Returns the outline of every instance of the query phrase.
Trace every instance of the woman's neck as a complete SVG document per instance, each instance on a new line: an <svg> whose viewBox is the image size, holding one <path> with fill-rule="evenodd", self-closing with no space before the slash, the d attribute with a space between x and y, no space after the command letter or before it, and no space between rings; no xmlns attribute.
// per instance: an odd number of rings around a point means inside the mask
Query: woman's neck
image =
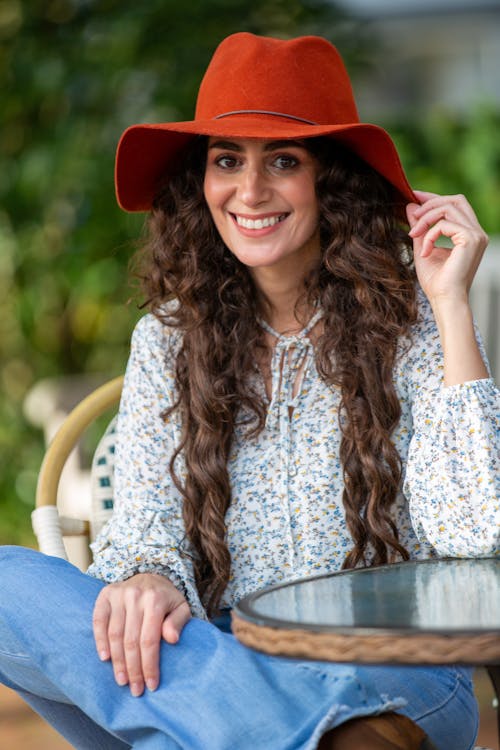
<svg viewBox="0 0 500 750"><path fill-rule="evenodd" d="M257 273L252 273L258 292L262 309L262 316L275 331L281 334L290 334L297 333L305 327L316 310L306 299L305 288L305 275L278 275L274 269L259 268Z"/></svg>
<svg viewBox="0 0 500 750"><path fill-rule="evenodd" d="M272 290L272 295L265 294L262 289L259 289L263 312L262 316L271 327L278 333L288 335L296 333L303 329L307 324L314 313L314 309L304 298L304 288L298 290L297 288L289 289L280 288Z"/></svg>

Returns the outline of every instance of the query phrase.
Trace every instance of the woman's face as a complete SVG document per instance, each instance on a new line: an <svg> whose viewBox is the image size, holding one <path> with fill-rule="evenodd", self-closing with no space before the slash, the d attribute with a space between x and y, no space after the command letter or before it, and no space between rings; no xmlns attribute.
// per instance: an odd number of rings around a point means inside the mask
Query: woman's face
<svg viewBox="0 0 500 750"><path fill-rule="evenodd" d="M281 273L308 269L320 254L319 231L319 210L315 187L319 166L317 160L299 141L268 141L252 139L210 137L208 144L207 163L204 182L204 195L215 224L226 246L243 263L255 272L260 268L274 268Z"/></svg>

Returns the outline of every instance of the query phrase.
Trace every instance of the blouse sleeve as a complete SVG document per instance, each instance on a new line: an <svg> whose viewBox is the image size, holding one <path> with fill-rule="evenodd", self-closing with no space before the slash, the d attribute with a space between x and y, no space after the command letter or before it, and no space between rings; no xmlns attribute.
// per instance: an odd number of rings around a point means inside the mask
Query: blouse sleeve
<svg viewBox="0 0 500 750"><path fill-rule="evenodd" d="M500 394L492 379L483 379L446 387L443 383L443 357L439 335L429 303L425 300L422 304L422 317L413 339L413 345L404 364L412 411L413 431L410 442L403 490L408 500L414 529L421 540L427 540L441 556L469 557L497 555L500 551L499 471L500 467Z"/></svg>
<svg viewBox="0 0 500 750"><path fill-rule="evenodd" d="M133 335L130 358L127 367L117 423L117 440L115 450L114 503L113 516L103 528L92 546L94 561L87 573L108 582L124 580L138 573L152 572L165 575L186 596L194 616L207 618L195 585L193 569L186 540L182 514L182 498L172 481L169 470L169 462L179 438L174 415L165 420L161 415L173 402L174 384L173 369L169 363L174 361L172 340L177 334L164 327L154 316L148 315L139 321Z"/></svg>

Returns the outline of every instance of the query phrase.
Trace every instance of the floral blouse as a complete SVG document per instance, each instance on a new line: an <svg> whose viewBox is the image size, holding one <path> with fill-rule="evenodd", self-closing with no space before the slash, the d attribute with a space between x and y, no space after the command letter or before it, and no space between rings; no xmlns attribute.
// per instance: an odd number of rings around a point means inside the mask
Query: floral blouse
<svg viewBox="0 0 500 750"><path fill-rule="evenodd" d="M339 570L352 542L346 526L342 499L343 481L340 461L339 392L325 384L316 371L312 344L308 334L315 320L305 330L294 336L280 336L267 327L276 340L272 366L272 394L265 427L256 437L248 437L243 426L237 426L228 463L232 494L226 517L227 541L232 561L231 576L221 606L232 607L241 597L263 586L291 579ZM420 317L414 328L411 347L402 341L393 376L403 412L392 438L402 460L403 484L392 512L402 542L413 559L441 556L484 556L500 554L499 470L500 466L500 397L492 378L446 387L442 384L442 351L434 318L426 298L420 293ZM134 332L118 419L115 472L115 503L113 516L93 544L94 560L88 573L109 582L122 580L140 572L164 573L186 595L195 616L206 617L194 581L189 545L184 533L181 496L170 478L169 460L180 439L179 414L175 411L165 422L161 415L174 399L174 360L182 338L179 331L166 327L150 314L140 320ZM264 396L264 384L255 370L255 384ZM182 477L182 456L175 467Z"/></svg>

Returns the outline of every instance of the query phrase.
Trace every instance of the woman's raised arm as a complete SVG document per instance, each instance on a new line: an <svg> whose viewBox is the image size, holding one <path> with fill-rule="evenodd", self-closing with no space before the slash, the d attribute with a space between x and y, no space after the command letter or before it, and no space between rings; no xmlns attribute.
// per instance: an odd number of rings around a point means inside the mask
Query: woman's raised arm
<svg viewBox="0 0 500 750"><path fill-rule="evenodd" d="M413 238L415 266L420 284L431 304L438 327L444 356L444 385L453 385L488 377L488 372L478 347L474 330L472 311L469 304L469 290L487 244L488 239L468 201L462 195L442 196L427 192L415 191L416 196L422 201L421 205L408 204L407 214L411 229L409 234ZM440 247L435 244L440 236L448 237L452 243L452 249Z"/></svg>

